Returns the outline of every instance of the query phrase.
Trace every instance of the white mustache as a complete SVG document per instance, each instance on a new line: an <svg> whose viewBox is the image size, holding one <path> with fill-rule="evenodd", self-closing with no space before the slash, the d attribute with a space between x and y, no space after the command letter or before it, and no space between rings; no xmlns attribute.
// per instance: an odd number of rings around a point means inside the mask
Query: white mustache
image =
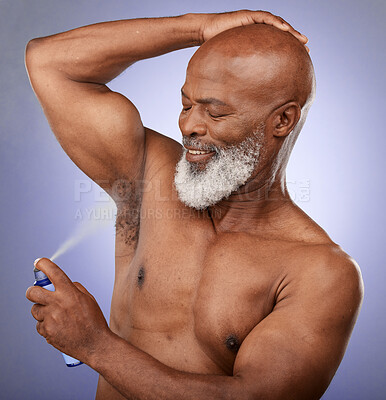
<svg viewBox="0 0 386 400"><path fill-rule="evenodd" d="M217 153L219 153L220 149L216 146L214 145L202 144L198 139L185 136L184 136L182 140L182 144L185 146L193 147L198 150L207 151L213 151Z"/></svg>

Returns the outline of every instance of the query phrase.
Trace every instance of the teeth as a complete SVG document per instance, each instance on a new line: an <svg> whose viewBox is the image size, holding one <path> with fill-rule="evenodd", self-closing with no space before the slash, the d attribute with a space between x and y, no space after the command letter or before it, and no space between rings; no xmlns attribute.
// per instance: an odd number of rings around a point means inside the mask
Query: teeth
<svg viewBox="0 0 386 400"><path fill-rule="evenodd" d="M206 154L210 153L209 151L205 151L191 150L189 148L188 152L191 154L199 155L202 154Z"/></svg>

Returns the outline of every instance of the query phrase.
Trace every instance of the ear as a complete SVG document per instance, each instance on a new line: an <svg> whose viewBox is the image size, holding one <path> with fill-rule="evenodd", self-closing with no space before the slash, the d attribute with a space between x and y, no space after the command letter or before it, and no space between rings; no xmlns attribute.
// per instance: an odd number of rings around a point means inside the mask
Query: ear
<svg viewBox="0 0 386 400"><path fill-rule="evenodd" d="M301 115L301 109L298 103L294 101L292 101L283 105L275 110L271 115L272 119L271 118L272 123L271 126L273 135L277 137L284 137L288 135L292 131L299 120Z"/></svg>

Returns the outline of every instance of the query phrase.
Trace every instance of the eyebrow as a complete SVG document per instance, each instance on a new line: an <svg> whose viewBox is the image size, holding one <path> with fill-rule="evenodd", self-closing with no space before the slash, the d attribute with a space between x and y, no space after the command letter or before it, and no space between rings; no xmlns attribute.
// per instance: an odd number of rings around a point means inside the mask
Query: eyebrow
<svg viewBox="0 0 386 400"><path fill-rule="evenodd" d="M227 104L220 100L216 98L210 97L206 98L204 98L196 100L197 103L204 104L211 104L223 106L228 106ZM183 90L182 88L181 91L181 95L186 98L189 99L189 98Z"/></svg>

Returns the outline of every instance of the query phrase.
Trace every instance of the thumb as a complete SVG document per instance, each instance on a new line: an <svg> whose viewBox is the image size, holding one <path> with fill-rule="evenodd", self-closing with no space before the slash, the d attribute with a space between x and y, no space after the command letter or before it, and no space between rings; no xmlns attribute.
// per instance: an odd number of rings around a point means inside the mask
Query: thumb
<svg viewBox="0 0 386 400"><path fill-rule="evenodd" d="M49 279L55 287L57 289L61 287L68 287L72 285L72 283L68 276L54 263L50 259L46 258L39 258L35 260L34 265L35 268L43 272Z"/></svg>

